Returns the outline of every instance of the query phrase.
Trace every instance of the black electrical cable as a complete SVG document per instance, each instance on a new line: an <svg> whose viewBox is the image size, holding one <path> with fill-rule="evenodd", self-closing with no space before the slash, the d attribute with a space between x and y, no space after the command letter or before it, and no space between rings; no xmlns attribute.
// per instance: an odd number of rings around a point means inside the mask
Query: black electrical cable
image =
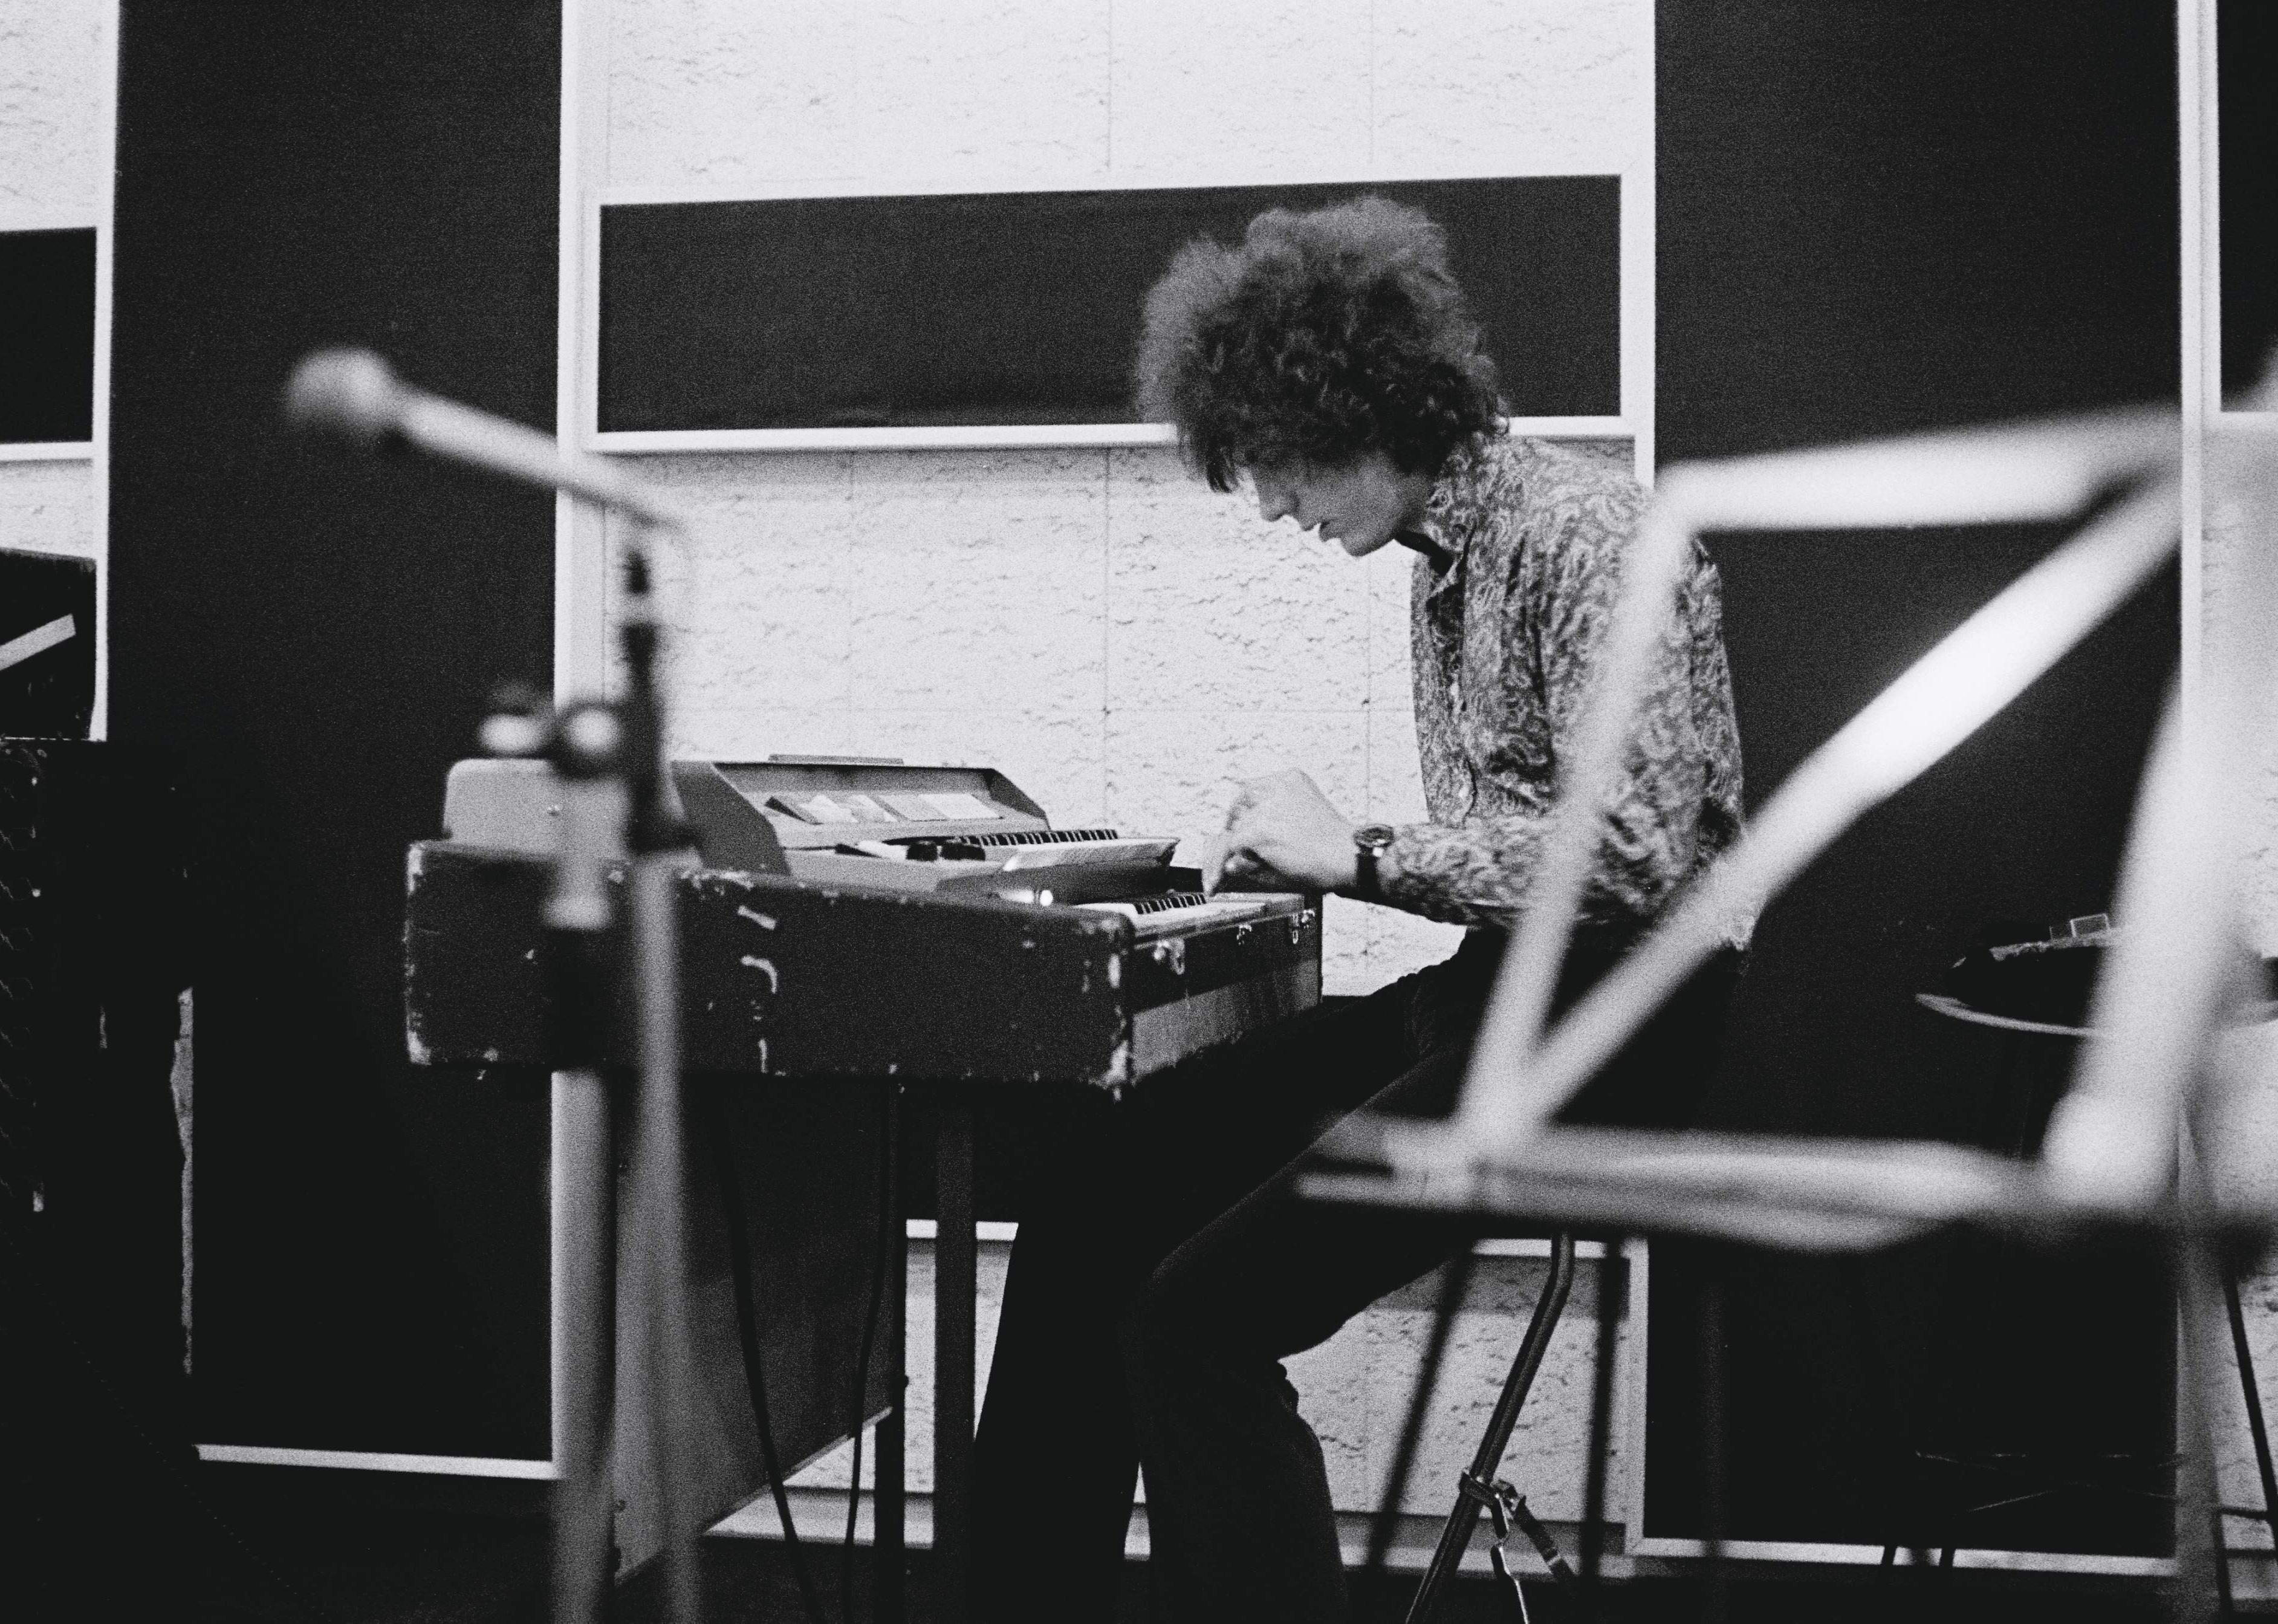
<svg viewBox="0 0 2278 1624"><path fill-rule="evenodd" d="M852 1419L852 1461L841 1557L843 1624L852 1624L854 1550L862 1471L863 1430L867 1419L868 1376L875 1349L891 1247L896 1238L891 1233L898 1207L894 1184L897 1171L894 1117L898 1084L882 1084L878 1179L878 1216L873 1268L855 1378Z"/></svg>
<svg viewBox="0 0 2278 1624"><path fill-rule="evenodd" d="M828 1624L792 1519L768 1406L755 1315L752 1264L743 1204L725 1114L716 1088L702 1091L726 1222L737 1321L748 1393L759 1436L763 1463L809 1624Z"/></svg>

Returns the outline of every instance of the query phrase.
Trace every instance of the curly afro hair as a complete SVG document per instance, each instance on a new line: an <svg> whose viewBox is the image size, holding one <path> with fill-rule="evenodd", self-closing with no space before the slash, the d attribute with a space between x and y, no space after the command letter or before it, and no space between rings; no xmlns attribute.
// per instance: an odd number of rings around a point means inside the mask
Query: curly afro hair
<svg viewBox="0 0 2278 1624"><path fill-rule="evenodd" d="M1188 463L1218 491L1232 491L1244 469L1291 463L1337 468L1379 451L1403 472L1435 473L1459 443L1495 428L1499 403L1494 364L1479 347L1478 326L1448 271L1445 234L1418 210L1370 195L1305 213L1277 209L1255 218L1238 249L1200 238L1181 249L1148 298L1135 373L1141 417L1175 424Z"/></svg>

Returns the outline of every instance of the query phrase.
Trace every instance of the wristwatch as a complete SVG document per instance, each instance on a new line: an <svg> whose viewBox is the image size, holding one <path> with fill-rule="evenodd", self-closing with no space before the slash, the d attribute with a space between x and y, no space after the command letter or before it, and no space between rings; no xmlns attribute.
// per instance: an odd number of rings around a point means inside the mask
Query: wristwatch
<svg viewBox="0 0 2278 1624"><path fill-rule="evenodd" d="M1388 823L1367 823L1356 828L1352 835L1356 850L1356 896L1365 900L1375 900L1380 897L1380 878L1379 871L1379 854L1393 844L1397 831Z"/></svg>

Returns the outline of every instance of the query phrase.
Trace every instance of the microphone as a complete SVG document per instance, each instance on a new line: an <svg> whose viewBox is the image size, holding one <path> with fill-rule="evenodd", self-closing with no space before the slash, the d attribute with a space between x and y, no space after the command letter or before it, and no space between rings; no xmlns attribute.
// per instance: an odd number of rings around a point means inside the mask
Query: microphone
<svg viewBox="0 0 2278 1624"><path fill-rule="evenodd" d="M381 357L367 349L336 349L312 352L297 365L284 394L287 419L301 429L329 432L368 450L396 442L504 478L559 491L657 525L679 528L681 517L669 503L604 458L562 448L551 435L411 387L398 378Z"/></svg>

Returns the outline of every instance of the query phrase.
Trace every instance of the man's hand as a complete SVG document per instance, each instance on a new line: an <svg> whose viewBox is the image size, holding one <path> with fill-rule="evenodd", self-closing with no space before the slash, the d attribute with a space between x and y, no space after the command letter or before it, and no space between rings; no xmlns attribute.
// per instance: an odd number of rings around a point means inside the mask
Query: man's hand
<svg viewBox="0 0 2278 1624"><path fill-rule="evenodd" d="M1203 861L1205 891L1214 892L1227 885L1327 891L1352 889L1357 880L1357 855L1352 836L1354 826L1334 808L1307 773L1290 770L1242 785L1228 810L1225 831L1207 843Z"/></svg>

